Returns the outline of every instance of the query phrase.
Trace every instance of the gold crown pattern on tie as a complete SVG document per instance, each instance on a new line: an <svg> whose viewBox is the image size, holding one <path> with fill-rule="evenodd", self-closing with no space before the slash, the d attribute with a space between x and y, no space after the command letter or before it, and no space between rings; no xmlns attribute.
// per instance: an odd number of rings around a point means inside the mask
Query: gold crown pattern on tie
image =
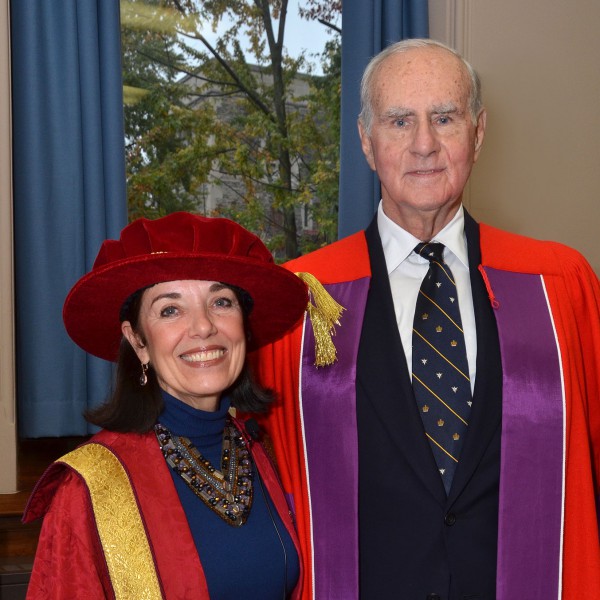
<svg viewBox="0 0 600 600"><path fill-rule="evenodd" d="M412 370L413 388L425 430L447 493L449 492L456 466L459 460L462 442L468 423L472 401L467 358L456 286L453 274L443 259L444 245L437 243L427 243L417 245L414 252L429 260L429 269L421 285L416 305L413 329L413 365Z"/></svg>

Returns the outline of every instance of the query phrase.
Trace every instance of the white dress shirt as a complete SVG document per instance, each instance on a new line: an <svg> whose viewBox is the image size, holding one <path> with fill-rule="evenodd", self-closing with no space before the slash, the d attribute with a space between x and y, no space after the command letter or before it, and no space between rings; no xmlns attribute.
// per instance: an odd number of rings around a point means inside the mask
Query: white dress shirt
<svg viewBox="0 0 600 600"><path fill-rule="evenodd" d="M409 370L412 377L412 329L417 298L422 281L429 268L429 261L413 252L416 245L422 241L403 229L386 216L380 202L378 210L377 221L389 276L397 323ZM445 244L444 259L452 271L456 282L461 317L465 340L472 392L474 387L476 366L477 344L473 303L469 271L467 245L464 229L464 209L461 205L455 216L431 241Z"/></svg>

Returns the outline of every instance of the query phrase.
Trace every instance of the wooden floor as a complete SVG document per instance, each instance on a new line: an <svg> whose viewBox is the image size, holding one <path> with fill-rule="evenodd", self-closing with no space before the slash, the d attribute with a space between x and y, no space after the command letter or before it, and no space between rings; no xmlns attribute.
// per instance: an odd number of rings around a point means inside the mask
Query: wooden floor
<svg viewBox="0 0 600 600"><path fill-rule="evenodd" d="M85 438L45 438L20 441L18 449L18 492L14 494L0 494L0 600L16 600L23 598L31 569L37 545L41 522L22 524L21 518L29 496L36 482L50 463L79 445Z"/></svg>

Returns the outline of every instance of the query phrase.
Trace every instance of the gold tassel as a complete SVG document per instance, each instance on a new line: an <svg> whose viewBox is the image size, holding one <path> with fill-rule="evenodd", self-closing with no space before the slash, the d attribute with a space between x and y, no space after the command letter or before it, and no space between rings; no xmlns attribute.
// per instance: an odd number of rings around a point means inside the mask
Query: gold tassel
<svg viewBox="0 0 600 600"><path fill-rule="evenodd" d="M315 365L318 367L332 365L337 359L337 352L332 337L335 333L335 325L339 326L342 313L345 309L333 299L316 277L306 272L297 272L296 275L308 286L312 302L309 300L307 309L311 320L315 339Z"/></svg>

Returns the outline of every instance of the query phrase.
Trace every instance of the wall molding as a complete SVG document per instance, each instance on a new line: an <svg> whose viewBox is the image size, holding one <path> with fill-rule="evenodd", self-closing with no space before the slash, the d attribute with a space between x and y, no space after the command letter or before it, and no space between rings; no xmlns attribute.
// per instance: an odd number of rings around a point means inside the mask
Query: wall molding
<svg viewBox="0 0 600 600"><path fill-rule="evenodd" d="M0 91L0 167L0 453L2 457L0 464L0 493L13 493L17 491L17 437L15 385L14 300L13 217L12 174L12 140L10 54L10 13L9 0L0 0Z"/></svg>

